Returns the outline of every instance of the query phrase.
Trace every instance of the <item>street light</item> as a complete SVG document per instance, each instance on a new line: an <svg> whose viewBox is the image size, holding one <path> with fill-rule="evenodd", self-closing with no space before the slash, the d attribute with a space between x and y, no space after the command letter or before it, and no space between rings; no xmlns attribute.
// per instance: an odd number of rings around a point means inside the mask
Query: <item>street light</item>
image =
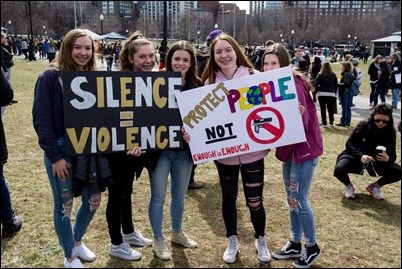
<svg viewBox="0 0 402 269"><path fill-rule="evenodd" d="M105 34L104 33L103 27L103 23L104 17L102 13L99 18L100 18L101 24L101 35Z"/></svg>
<svg viewBox="0 0 402 269"><path fill-rule="evenodd" d="M282 39L283 35L284 34L280 34L280 39L283 44L283 37Z"/></svg>
<svg viewBox="0 0 402 269"><path fill-rule="evenodd" d="M46 26L43 26L44 36L46 36Z"/></svg>
<svg viewBox="0 0 402 269"><path fill-rule="evenodd" d="M215 24L214 28L215 27L216 30L218 28L218 24Z"/></svg>
<svg viewBox="0 0 402 269"><path fill-rule="evenodd" d="M197 33L197 37L198 41L197 40L198 45L197 43L197 48L199 48L200 36L200 32L198 29Z"/></svg>
<svg viewBox="0 0 402 269"><path fill-rule="evenodd" d="M292 51L294 47L294 30L291 30L291 37Z"/></svg>
<svg viewBox="0 0 402 269"><path fill-rule="evenodd" d="M127 36L128 36L128 32L129 32L127 28L125 31Z"/></svg>
<svg viewBox="0 0 402 269"><path fill-rule="evenodd" d="M221 5L222 9L222 19L221 26L223 30L223 26L224 14L224 5L223 4Z"/></svg>
<svg viewBox="0 0 402 269"><path fill-rule="evenodd" d="M12 35L12 29L11 20L8 21L8 22L10 30L10 38Z"/></svg>
<svg viewBox="0 0 402 269"><path fill-rule="evenodd" d="M351 36L352 35L348 34L348 52L350 48L350 40Z"/></svg>
<svg viewBox="0 0 402 269"><path fill-rule="evenodd" d="M237 37L236 36L236 32L235 34L236 28L236 4L233 0L234 7L233 5L233 38Z"/></svg>

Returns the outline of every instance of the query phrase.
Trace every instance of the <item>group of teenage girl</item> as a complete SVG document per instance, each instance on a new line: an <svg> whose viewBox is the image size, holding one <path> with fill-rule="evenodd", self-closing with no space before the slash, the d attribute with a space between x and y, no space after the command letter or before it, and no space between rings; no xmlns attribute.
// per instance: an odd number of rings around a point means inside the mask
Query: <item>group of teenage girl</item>
<svg viewBox="0 0 402 269"><path fill-rule="evenodd" d="M163 224L163 210L167 192L168 180L170 174L171 199L170 204L171 230L170 241L187 248L196 248L198 244L182 230L186 193L191 175L193 164L189 147L186 142L183 148L144 152L139 146L126 152L114 153L105 155L108 162L101 168L110 171L111 181L107 184L108 195L106 217L110 239L109 255L128 260L139 260L143 255L131 246L152 246L156 256L162 260L171 260L172 256L167 246ZM78 195L74 187L75 157L66 157L63 112L63 95L62 80L64 71L96 71L94 42L86 32L80 29L75 29L68 32L56 57L39 77L36 83L33 110L33 123L39 139L39 144L44 152L44 160L54 199L54 225L60 244L64 251L64 268L84 268L82 261L89 262L96 260L96 256L83 242L83 238L92 219L101 202L101 193L105 190L97 180L88 182ZM307 198L319 157L323 152L323 144L316 110L310 91L310 84L294 70L294 77L306 142L276 148L276 158L282 162L282 174L289 210L291 236L280 250L271 253L275 259L294 259L293 266L297 268L308 268L322 254L317 244L314 214ZM265 239L266 215L263 203L264 173L264 159L270 151L269 149L214 161L218 172L222 201L222 213L228 245L223 254L223 260L227 263L235 263L239 248L237 222L237 204L239 173L241 176L245 197L254 231L254 240L258 260L269 263L271 256ZM234 38L224 32L215 38L211 45L210 56L202 76L198 77L197 62L194 48L188 41L178 41L172 45L166 55L165 62L166 71L181 72L182 91L193 90L204 85L217 83L291 65L289 51L281 44L275 43L264 52L261 70L255 70ZM155 46L139 32L135 32L124 43L119 57L120 71L151 72L155 65ZM144 167L148 170L151 190L148 213L153 235L152 239L145 238L133 223L132 205L133 181L140 176ZM81 201L73 225L71 220L74 197L80 195ZM182 127L183 138L187 142L192 139Z"/></svg>

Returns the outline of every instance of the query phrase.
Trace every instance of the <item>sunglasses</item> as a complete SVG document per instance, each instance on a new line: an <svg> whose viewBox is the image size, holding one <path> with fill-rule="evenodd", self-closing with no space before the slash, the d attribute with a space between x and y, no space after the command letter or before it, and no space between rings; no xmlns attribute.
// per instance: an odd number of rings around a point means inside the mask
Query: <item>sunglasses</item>
<svg viewBox="0 0 402 269"><path fill-rule="evenodd" d="M386 124L390 121L387 120L377 119L373 120L377 123L383 122L381 123Z"/></svg>

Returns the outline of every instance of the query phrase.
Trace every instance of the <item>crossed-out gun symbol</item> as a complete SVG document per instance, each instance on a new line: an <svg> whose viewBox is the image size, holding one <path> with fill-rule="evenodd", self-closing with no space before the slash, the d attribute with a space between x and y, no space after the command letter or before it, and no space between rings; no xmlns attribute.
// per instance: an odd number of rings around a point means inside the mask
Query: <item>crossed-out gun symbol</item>
<svg viewBox="0 0 402 269"><path fill-rule="evenodd" d="M253 120L254 129L256 133L259 133L260 128L263 128L264 124L272 121L272 118L270 117L268 118L257 119Z"/></svg>

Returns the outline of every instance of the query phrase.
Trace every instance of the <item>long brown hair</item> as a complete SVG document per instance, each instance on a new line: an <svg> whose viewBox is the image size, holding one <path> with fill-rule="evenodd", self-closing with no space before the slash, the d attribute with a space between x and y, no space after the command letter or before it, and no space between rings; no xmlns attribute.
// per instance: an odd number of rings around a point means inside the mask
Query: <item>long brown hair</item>
<svg viewBox="0 0 402 269"><path fill-rule="evenodd" d="M54 60L50 63L48 67L57 69L61 71L66 70L78 70L79 68L77 64L76 64L71 56L74 46L76 40L81 37L87 36L91 40L92 52L91 58L89 62L83 67L85 71L96 71L95 49L94 42L90 35L82 29L73 29L68 32L61 43L60 50L57 54Z"/></svg>
<svg viewBox="0 0 402 269"><path fill-rule="evenodd" d="M207 79L211 84L215 83L216 74L220 69L215 60L215 55L214 55L216 43L220 40L227 41L232 47L236 54L237 59L236 62L237 66L243 66L254 69L254 67L245 55L239 45L234 38L229 35L225 33L220 33L214 40L211 46L210 51L210 56L208 60L201 79L203 84Z"/></svg>
<svg viewBox="0 0 402 269"><path fill-rule="evenodd" d="M198 76L198 71L197 64L194 47L188 42L184 40L182 40L174 43L167 53L166 58L166 71L173 71L172 68L172 59L174 52L178 51L179 50L183 50L189 53L190 55L191 65L188 70L185 76L185 80L190 83L194 85L201 85L201 80Z"/></svg>

